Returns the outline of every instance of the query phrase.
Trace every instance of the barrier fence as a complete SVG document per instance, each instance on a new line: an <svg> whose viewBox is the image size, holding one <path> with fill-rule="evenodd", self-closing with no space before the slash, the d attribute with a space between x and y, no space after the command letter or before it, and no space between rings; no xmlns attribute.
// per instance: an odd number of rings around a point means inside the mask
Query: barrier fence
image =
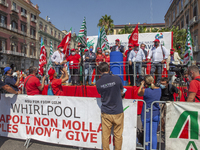
<svg viewBox="0 0 200 150"><path fill-rule="evenodd" d="M2 94L0 102L0 112L1 116L0 123L0 136L26 140L25 145L28 148L30 140L33 139L49 143L86 148L90 148L101 149L101 125L100 112L101 100L96 98L74 97L43 96L34 96L20 95L16 96L11 94ZM124 113L124 122L123 143L122 150L132 150L139 149L143 150L148 149L148 145L150 146L150 150L154 150L152 147L155 140L158 136L158 140L156 143L158 150L162 150L164 149L169 150L173 149L180 150L192 148L195 150L200 148L199 136L200 138L199 129L200 118L199 111L200 103L169 102L156 101L152 103L150 108L147 109L146 102L142 100L131 100L123 99ZM158 120L159 127L156 130L156 137L152 135L155 132L153 114L153 105L157 103L166 105L165 135L161 138L162 131L161 130L162 121L163 117L161 109ZM136 123L141 121L137 113L137 102L143 102L144 106L144 118L142 138L137 135L136 128L142 128L136 125ZM149 122L146 115L149 111L151 115L150 121L150 131L145 130ZM113 135L111 135L110 142L110 147L112 150L114 145L113 140ZM150 132L150 137L149 141L146 141L146 135Z"/></svg>

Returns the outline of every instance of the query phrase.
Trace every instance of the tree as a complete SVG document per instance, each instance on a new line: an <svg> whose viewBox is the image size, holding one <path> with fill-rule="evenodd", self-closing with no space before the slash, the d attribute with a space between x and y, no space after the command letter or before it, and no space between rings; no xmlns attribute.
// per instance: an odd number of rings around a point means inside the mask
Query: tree
<svg viewBox="0 0 200 150"><path fill-rule="evenodd" d="M132 27L127 27L129 26L125 25L124 28L119 31L118 34L131 34L133 31Z"/></svg>
<svg viewBox="0 0 200 150"><path fill-rule="evenodd" d="M145 33L147 29L146 27L142 26L140 26L139 29L139 33Z"/></svg>
<svg viewBox="0 0 200 150"><path fill-rule="evenodd" d="M103 27L104 25L106 33L107 35L111 33L113 33L114 24L113 23L113 19L112 21L111 16L107 16L107 14L104 15L106 16L102 16L102 17L99 21L98 25L96 26L100 27Z"/></svg>

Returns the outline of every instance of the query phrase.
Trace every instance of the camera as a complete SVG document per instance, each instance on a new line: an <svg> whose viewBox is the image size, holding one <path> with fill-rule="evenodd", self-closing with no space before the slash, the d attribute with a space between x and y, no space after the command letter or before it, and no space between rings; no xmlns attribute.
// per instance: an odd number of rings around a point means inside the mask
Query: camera
<svg viewBox="0 0 200 150"><path fill-rule="evenodd" d="M182 64L177 65L172 63L169 64L170 68L169 71L174 72L176 73L176 77L179 78L183 77L184 76L184 72L186 68L187 70L187 65L180 65Z"/></svg>

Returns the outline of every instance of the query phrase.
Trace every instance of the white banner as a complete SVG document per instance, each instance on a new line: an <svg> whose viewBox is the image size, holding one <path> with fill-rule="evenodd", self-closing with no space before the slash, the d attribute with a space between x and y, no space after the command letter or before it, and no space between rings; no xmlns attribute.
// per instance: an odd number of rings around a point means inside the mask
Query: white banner
<svg viewBox="0 0 200 150"><path fill-rule="evenodd" d="M167 103L166 122L166 132L165 130L166 138L165 136L166 142L166 150L199 150L200 148L200 134L199 130L200 120L200 103L194 103L196 102L191 103L181 102L173 102L171 103Z"/></svg>
<svg viewBox="0 0 200 150"><path fill-rule="evenodd" d="M20 139L25 139L29 138L41 141L58 144L66 145L89 148L95 148L100 149L102 148L101 139L101 100L96 98L74 97L43 96L30 96L22 95L14 96L10 94L5 95L1 95L0 106L0 135L2 136ZM137 112L137 102L133 102L132 100L123 100L124 112L124 122L123 143L122 150L136 150L136 134ZM113 142L110 145L112 149Z"/></svg>
<svg viewBox="0 0 200 150"><path fill-rule="evenodd" d="M146 45L146 50L151 50L153 47L153 41L156 39L154 38L158 38L163 46L165 46L169 51L173 46L173 39L172 32L159 32L157 33L139 33L138 43L140 44L143 43ZM109 46L114 46L115 44L115 40L118 39L120 40L122 46L123 45L125 48L126 51L128 48L128 42L129 36L132 34L120 34L118 35L107 35L108 41L109 42ZM94 50L97 44L97 40L98 36L88 36L87 39L87 45L88 47L92 45L94 48Z"/></svg>

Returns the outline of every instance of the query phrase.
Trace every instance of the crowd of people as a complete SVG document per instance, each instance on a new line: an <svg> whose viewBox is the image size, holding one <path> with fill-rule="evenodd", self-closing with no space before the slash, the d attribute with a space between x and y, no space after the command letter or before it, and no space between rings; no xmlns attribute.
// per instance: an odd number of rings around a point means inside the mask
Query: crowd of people
<svg viewBox="0 0 200 150"><path fill-rule="evenodd" d="M180 100L182 95L182 91L172 84L170 82L171 78L161 77L162 71L162 65L165 63L171 63L175 61L180 61L180 58L173 48L169 52L165 47L161 45L159 40L155 39L153 49L149 52L145 50L145 44L129 44L129 49L124 52L124 48L117 38L116 45L111 48L111 51L119 51L126 57L127 63L126 69L130 78L131 86L133 83L133 76L130 74L140 74L136 82L139 87L138 96L143 96L143 99L146 103L146 109L152 108L151 107L152 102L159 101L174 101L174 94L178 94L176 100ZM114 126L115 145L115 149L121 149L122 144L123 122L124 118L122 100L125 94L123 85L120 77L111 73L110 70L110 58L109 56L110 50L103 51L101 48L97 48L97 52L95 54L92 45L89 49L85 49L83 53L84 70L81 71L85 73L85 80L88 80L88 84L92 86L91 78L95 68L96 70L96 87L98 92L101 96L102 104L101 108L102 128L102 137L103 149L109 149L109 139L111 131L111 127ZM61 52L62 47L58 47L58 50L54 52L51 58L52 61L55 65L48 72L49 86L52 91L52 95L64 96L61 85L67 81L71 74L72 85L80 85L80 69L81 57L78 49L71 49L70 56L65 59L65 55ZM187 96L187 102L200 102L200 79L199 68L194 65L189 67L187 71L184 72L184 81L188 83L188 94L183 96ZM28 95L40 95L44 88L47 75L42 77L41 82L37 77L38 71L38 67L31 66L28 70L28 72L24 81L24 93ZM153 139L151 148L156 149L157 145L157 129L160 119L160 115L162 116L161 124L162 132L165 133L165 126L166 104L160 105L156 103L153 106L153 124L152 133ZM13 74L12 68L7 67L3 69L5 77L4 82L0 81L0 90L1 88L9 93L18 94L22 94L22 90L19 90L20 78L20 71L16 72L18 78L13 78L12 74ZM146 115L146 142L149 142L150 138L150 110ZM151 61L152 61L150 75L146 75L145 72L146 63ZM141 117L142 124L144 125L144 104L143 107ZM69 67L70 75L65 66L69 61ZM154 80L154 75L155 71L158 75L155 82ZM145 149L150 149L148 144ZM160 108L162 113L160 114Z"/></svg>

